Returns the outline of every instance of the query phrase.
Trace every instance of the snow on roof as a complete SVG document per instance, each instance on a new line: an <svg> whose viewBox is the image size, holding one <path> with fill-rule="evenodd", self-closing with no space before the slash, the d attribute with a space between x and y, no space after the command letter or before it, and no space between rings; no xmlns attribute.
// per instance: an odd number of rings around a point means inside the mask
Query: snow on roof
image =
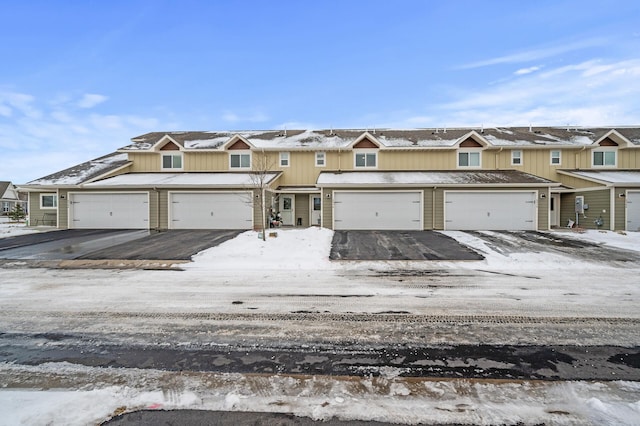
<svg viewBox="0 0 640 426"><path fill-rule="evenodd" d="M104 187L160 187L164 188L173 186L178 187L210 187L214 186L221 187L251 187L255 186L251 173L223 172L217 173L128 173L82 185L87 188ZM267 174L266 184L272 182L281 172L274 172Z"/></svg>
<svg viewBox="0 0 640 426"><path fill-rule="evenodd" d="M392 171L386 172L382 171L342 172L321 172L317 181L317 186L379 185L389 186L428 185L489 185L520 184L527 185L531 184L544 185L555 184L555 182L529 174L512 170L503 171L435 171L413 172Z"/></svg>
<svg viewBox="0 0 640 426"><path fill-rule="evenodd" d="M591 170L587 171L579 170L569 172L572 174L583 178L616 184L640 184L640 170Z"/></svg>
<svg viewBox="0 0 640 426"><path fill-rule="evenodd" d="M186 149L222 149L225 143L237 134L259 149L290 149L294 148L321 149L336 149L345 148L367 132L385 147L394 148L409 148L414 147L431 148L452 147L473 130L495 147L569 146L580 147L593 144L596 140L610 132L611 128L511 127L509 128L490 128L476 129L472 128L394 129L368 129L283 130L195 132L153 132L133 138L131 144L120 149L126 151L149 150L164 137L168 136ZM635 145L640 145L640 128L624 127L615 129Z"/></svg>
<svg viewBox="0 0 640 426"><path fill-rule="evenodd" d="M119 168L129 163L127 154L123 153L113 153L102 157L92 160L86 162L27 183L27 185L40 185L44 186L55 185L77 185Z"/></svg>

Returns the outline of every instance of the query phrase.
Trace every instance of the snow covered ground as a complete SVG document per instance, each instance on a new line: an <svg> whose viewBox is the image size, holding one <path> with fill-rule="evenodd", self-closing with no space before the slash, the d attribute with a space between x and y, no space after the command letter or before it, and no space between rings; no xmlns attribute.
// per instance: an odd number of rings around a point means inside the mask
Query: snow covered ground
<svg viewBox="0 0 640 426"><path fill-rule="evenodd" d="M395 311L419 315L460 315L567 318L640 318L637 302L640 298L640 264L594 261L564 256L555 252L515 253L498 252L479 237L461 232L445 232L482 253L487 259L473 262L332 262L328 259L332 230L312 228L302 230L277 230L277 236L262 241L251 231L195 256L192 263L179 265L182 271L98 270L47 270L15 267L0 269L0 331L15 332L61 331L74 326L70 318L81 313L161 313L288 314L294 311L367 314ZM407 423L522 424L640 424L640 384L633 382L518 382L406 379L389 370L382 378L348 378L265 376L96 368L65 364L26 366L0 363L0 389L1 425L97 424L118 410L192 408L288 412L319 419L334 417ZM565 236L640 252L640 233L588 232L583 234L561 233ZM134 338L136 332L154 328L142 318L123 319L115 323L94 322L90 319L75 325L79 330L113 332ZM592 334L590 344L640 345L640 331L635 329L624 335L613 329ZM475 338L500 343L527 344L523 337L487 330ZM296 334L295 324L277 323L283 336L294 339L315 338ZM0 236L17 235L25 229L0 223ZM535 336L542 343L558 342L558 336L540 329ZM374 325L353 337L376 341Z"/></svg>

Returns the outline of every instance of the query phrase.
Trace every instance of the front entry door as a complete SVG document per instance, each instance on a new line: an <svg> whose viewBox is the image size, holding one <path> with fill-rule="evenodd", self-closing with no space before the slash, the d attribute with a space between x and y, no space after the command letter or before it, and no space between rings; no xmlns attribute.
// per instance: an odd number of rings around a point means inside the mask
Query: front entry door
<svg viewBox="0 0 640 426"><path fill-rule="evenodd" d="M555 227L559 226L560 208L560 194L551 194L550 199L550 227Z"/></svg>
<svg viewBox="0 0 640 426"><path fill-rule="evenodd" d="M294 226L294 197L290 195L280 195L280 205L279 207L282 218L283 225L288 226Z"/></svg>
<svg viewBox="0 0 640 426"><path fill-rule="evenodd" d="M320 195L315 195L311 197L311 226L321 226L321 213L322 199Z"/></svg>

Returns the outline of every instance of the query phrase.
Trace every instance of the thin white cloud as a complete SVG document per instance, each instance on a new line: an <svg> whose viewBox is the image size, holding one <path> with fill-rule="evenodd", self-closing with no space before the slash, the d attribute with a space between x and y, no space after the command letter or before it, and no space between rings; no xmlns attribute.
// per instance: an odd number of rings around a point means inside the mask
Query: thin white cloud
<svg viewBox="0 0 640 426"><path fill-rule="evenodd" d="M82 98L77 102L77 106L81 108L86 109L92 108L106 101L108 97L98 94L84 94Z"/></svg>
<svg viewBox="0 0 640 426"><path fill-rule="evenodd" d="M532 73L540 70L542 68L539 66L531 66L533 67L523 68L518 70L513 73L516 75L524 75Z"/></svg>
<svg viewBox="0 0 640 426"><path fill-rule="evenodd" d="M607 41L601 38L593 38L577 42L562 44L541 48L527 50L520 52L479 61L461 65L457 69L471 69L501 64L514 63L520 63L536 61L569 52L603 45Z"/></svg>

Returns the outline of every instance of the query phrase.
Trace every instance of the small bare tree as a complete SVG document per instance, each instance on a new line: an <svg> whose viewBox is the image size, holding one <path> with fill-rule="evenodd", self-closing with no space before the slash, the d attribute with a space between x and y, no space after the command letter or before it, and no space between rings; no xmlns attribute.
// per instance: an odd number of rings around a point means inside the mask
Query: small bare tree
<svg viewBox="0 0 640 426"><path fill-rule="evenodd" d="M262 231L262 236L263 240L266 240L266 230L268 226L267 219L267 191L274 167L274 161L264 151L252 154L252 169L250 174L253 190L258 192L257 196L257 200L261 213L261 225L259 229Z"/></svg>

